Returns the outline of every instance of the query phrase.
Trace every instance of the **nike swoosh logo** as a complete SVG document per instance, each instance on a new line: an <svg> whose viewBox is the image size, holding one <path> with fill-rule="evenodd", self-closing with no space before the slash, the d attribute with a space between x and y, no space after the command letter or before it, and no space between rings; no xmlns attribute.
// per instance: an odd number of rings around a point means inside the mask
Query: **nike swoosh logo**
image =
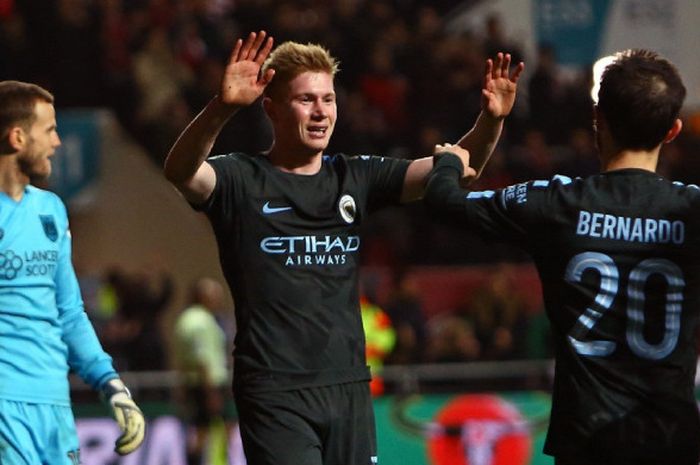
<svg viewBox="0 0 700 465"><path fill-rule="evenodd" d="M272 214L287 211L292 210L292 207L288 206L284 207L272 207L268 204L271 202L267 201L263 206L262 211L265 214Z"/></svg>

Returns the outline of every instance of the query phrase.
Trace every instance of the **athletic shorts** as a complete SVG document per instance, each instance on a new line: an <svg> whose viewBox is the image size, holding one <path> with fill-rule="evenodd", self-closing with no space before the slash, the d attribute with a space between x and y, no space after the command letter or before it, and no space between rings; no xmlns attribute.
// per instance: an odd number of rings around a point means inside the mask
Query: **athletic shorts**
<svg viewBox="0 0 700 465"><path fill-rule="evenodd" d="M369 385L366 381L291 390L257 393L234 393L239 419L242 442L248 465L375 465L377 461L375 424Z"/></svg>
<svg viewBox="0 0 700 465"><path fill-rule="evenodd" d="M63 465L76 465L80 463L79 452L79 441L77 436L73 414L70 407L47 404L38 404L12 401L0 399L0 465L33 465L40 464Z"/></svg>

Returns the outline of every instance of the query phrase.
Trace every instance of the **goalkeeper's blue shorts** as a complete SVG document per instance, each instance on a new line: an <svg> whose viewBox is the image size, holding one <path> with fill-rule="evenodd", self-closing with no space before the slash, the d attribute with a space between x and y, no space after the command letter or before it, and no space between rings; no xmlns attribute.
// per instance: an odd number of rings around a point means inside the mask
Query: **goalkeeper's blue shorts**
<svg viewBox="0 0 700 465"><path fill-rule="evenodd" d="M79 452L79 443L72 411L70 407L47 404L37 404L0 399L0 465L34 465L38 464L67 465L76 465L80 463Z"/></svg>

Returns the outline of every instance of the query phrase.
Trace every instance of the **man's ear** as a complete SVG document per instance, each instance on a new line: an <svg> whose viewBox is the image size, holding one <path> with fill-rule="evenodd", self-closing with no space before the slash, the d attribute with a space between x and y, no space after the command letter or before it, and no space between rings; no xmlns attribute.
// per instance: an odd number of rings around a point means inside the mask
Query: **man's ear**
<svg viewBox="0 0 700 465"><path fill-rule="evenodd" d="M265 96L262 100L262 105L265 112L270 119L273 119L274 110L274 106L270 97Z"/></svg>
<svg viewBox="0 0 700 465"><path fill-rule="evenodd" d="M597 105L593 105L593 130L599 133L607 129L606 125L607 125L606 121L603 115L599 110Z"/></svg>
<svg viewBox="0 0 700 465"><path fill-rule="evenodd" d="M682 128L682 120L677 118L671 128L667 133L663 141L663 143L668 143L670 142L677 137L680 132Z"/></svg>
<svg viewBox="0 0 700 465"><path fill-rule="evenodd" d="M19 151L24 148L28 138L23 128L19 126L14 126L9 130L8 135L8 143L11 148L15 151Z"/></svg>

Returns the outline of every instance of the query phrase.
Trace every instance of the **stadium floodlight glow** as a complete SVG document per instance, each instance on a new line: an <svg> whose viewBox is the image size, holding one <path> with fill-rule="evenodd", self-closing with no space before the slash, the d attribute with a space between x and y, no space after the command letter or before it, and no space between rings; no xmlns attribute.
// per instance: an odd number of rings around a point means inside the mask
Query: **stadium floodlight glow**
<svg viewBox="0 0 700 465"><path fill-rule="evenodd" d="M594 104L598 104L598 94L600 87L600 81L603 73L606 67L614 61L616 57L615 55L611 55L600 58L593 65L593 86L591 90L591 97Z"/></svg>

